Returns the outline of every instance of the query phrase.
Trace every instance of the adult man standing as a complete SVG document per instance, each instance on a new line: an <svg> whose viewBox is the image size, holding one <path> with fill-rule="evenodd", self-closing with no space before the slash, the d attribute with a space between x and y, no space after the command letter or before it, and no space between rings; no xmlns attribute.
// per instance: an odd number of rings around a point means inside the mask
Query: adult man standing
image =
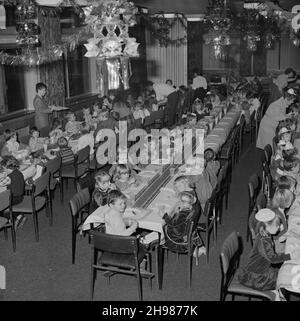
<svg viewBox="0 0 300 321"><path fill-rule="evenodd" d="M49 108L44 98L47 92L47 86L43 83L37 83L36 86L36 95L33 101L33 105L35 109L35 125L40 131L40 129L49 125L48 116L48 114L52 112L51 106L50 108Z"/></svg>
<svg viewBox="0 0 300 321"><path fill-rule="evenodd" d="M156 99L157 99L159 105L166 103L166 109L168 116L168 121L167 126L169 127L173 126L176 122L176 117L177 107L179 99L179 94L176 90L176 89L171 86L167 84L162 83L158 83L154 84L152 81L148 81L147 84L147 88L149 91L154 90L156 95Z"/></svg>
<svg viewBox="0 0 300 321"><path fill-rule="evenodd" d="M194 76L192 85L192 89L195 91L194 95L194 99L198 98L202 100L206 96L207 86L207 82L206 78L202 76L197 68L196 67L193 71L193 76Z"/></svg>

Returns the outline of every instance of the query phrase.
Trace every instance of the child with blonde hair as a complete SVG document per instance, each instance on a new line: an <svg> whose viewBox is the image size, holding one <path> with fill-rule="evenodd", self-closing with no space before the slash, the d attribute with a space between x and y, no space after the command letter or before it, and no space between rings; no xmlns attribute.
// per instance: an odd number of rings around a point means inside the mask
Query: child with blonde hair
<svg viewBox="0 0 300 321"><path fill-rule="evenodd" d="M71 136L79 132L80 128L80 124L77 120L76 122L76 117L74 113L68 113L66 116L67 120L68 120L65 127L65 130L68 136Z"/></svg>

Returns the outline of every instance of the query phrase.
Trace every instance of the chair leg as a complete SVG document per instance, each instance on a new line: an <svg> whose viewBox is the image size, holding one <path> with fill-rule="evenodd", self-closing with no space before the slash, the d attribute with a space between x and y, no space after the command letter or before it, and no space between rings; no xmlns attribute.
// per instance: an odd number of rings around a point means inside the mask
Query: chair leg
<svg viewBox="0 0 300 321"><path fill-rule="evenodd" d="M13 248L13 252L17 251L16 250L16 233L14 225L14 221L11 228L11 233Z"/></svg>
<svg viewBox="0 0 300 321"><path fill-rule="evenodd" d="M94 288L96 277L97 270L92 266L91 269L91 276L90 291L90 298L91 302L93 300L94 292Z"/></svg>
<svg viewBox="0 0 300 321"><path fill-rule="evenodd" d="M189 263L188 261L189 267L189 288L191 288L192 276L192 272L193 266L192 262L193 264L193 254L189 255L191 254L188 254L189 258Z"/></svg>
<svg viewBox="0 0 300 321"><path fill-rule="evenodd" d="M142 301L143 301L142 285L142 280L139 269L138 267L137 281L138 285L138 292L139 300Z"/></svg>
<svg viewBox="0 0 300 321"><path fill-rule="evenodd" d="M72 231L72 264L75 264L75 260L76 244L76 231L75 233L73 229Z"/></svg>
<svg viewBox="0 0 300 321"><path fill-rule="evenodd" d="M38 224L38 219L37 214L34 210L33 214L33 218L35 233L35 237L37 243L39 240Z"/></svg>
<svg viewBox="0 0 300 321"><path fill-rule="evenodd" d="M209 231L206 231L206 262L208 265L209 261L209 245L210 247L209 240L210 242L209 237Z"/></svg>

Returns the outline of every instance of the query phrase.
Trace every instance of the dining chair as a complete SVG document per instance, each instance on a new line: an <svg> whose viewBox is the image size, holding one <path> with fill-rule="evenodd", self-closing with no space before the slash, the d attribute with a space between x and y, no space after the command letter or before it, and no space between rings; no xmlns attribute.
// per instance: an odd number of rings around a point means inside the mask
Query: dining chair
<svg viewBox="0 0 300 321"><path fill-rule="evenodd" d="M5 239L7 239L7 229L9 228L11 229L11 233L13 248L14 253L16 250L16 234L14 221L14 217L12 211L11 196L11 192L10 190L6 190L0 193L0 214L2 211L2 213L6 212L7 213L9 217L0 216L0 230L4 229Z"/></svg>
<svg viewBox="0 0 300 321"><path fill-rule="evenodd" d="M90 146L87 146L82 149L78 151L75 155L73 166L63 166L61 169L61 176L63 181L62 182L65 180L72 179L74 182L74 186L77 191L77 183L80 177L82 177L88 173L89 172L90 164Z"/></svg>
<svg viewBox="0 0 300 321"><path fill-rule="evenodd" d="M91 173L91 172L86 175L80 178L79 179L77 183L77 190L80 191L86 189L84 188L88 188L91 198L95 188L95 173Z"/></svg>
<svg viewBox="0 0 300 321"><path fill-rule="evenodd" d="M267 199L263 191L261 190L258 195L256 199L256 209L259 210L265 208L266 208L267 204Z"/></svg>
<svg viewBox="0 0 300 321"><path fill-rule="evenodd" d="M263 180L262 185L263 191L266 196L268 200L272 197L274 190L273 182L269 166L268 166L267 162L264 162L263 165Z"/></svg>
<svg viewBox="0 0 300 321"><path fill-rule="evenodd" d="M210 198L206 202L203 214L205 218L205 222L198 223L197 230L200 237L204 242L204 245L206 249L206 262L208 265L209 259L210 239L210 235L212 231L213 233L213 238L216 245L217 237L217 220L216 209L217 191L215 188L212 193ZM204 240L202 239L201 234L202 233L206 234Z"/></svg>
<svg viewBox="0 0 300 321"><path fill-rule="evenodd" d="M250 130L250 142L253 143L256 139L256 113L258 112L254 111L250 116L250 124L249 122Z"/></svg>
<svg viewBox="0 0 300 321"><path fill-rule="evenodd" d="M47 170L50 174L50 181L49 185L50 195L51 207L52 205L52 201L54 198L54 194L57 186L59 186L60 192L60 199L62 203L63 201L63 195L64 197L63 191L63 187L61 173L61 165L62 161L61 157L58 156L53 159L49 160L46 165Z"/></svg>
<svg viewBox="0 0 300 321"><path fill-rule="evenodd" d="M229 162L225 161L220 169L217 177L216 194L216 210L217 220L221 225L222 221L223 213L223 208L224 198L226 198L227 192L227 190L229 187L226 180L227 180L227 174Z"/></svg>
<svg viewBox="0 0 300 321"><path fill-rule="evenodd" d="M202 212L200 205L199 208L190 219L187 224L186 229L186 233L187 237L185 242L181 242L177 244L179 247L177 251L175 247L170 248L164 245L162 248L163 252L166 250L170 250L172 252L177 253L179 259L179 255L187 255L188 263L188 280L189 288L191 288L192 278L193 260L193 256L194 250L198 248L198 244L197 240L202 240L200 236L197 231L198 226L200 217ZM164 233L166 234L167 225L164 225ZM172 243L176 244L173 240ZM198 261L197 264L198 266Z"/></svg>
<svg viewBox="0 0 300 321"><path fill-rule="evenodd" d="M269 144L268 144L264 147L264 151L266 158L266 162L268 166L270 166L272 154L273 154L272 146Z"/></svg>
<svg viewBox="0 0 300 321"><path fill-rule="evenodd" d="M90 193L88 188L83 188L85 189L81 190L74 195L69 202L69 206L72 219L72 230L71 228L72 234L71 236L72 240L72 264L75 264L76 240L77 234L81 232L81 227L87 217L90 213L90 206L91 198Z"/></svg>
<svg viewBox="0 0 300 321"><path fill-rule="evenodd" d="M102 167L104 166L102 165L101 165L97 162L97 158L96 158L98 147L102 144L99 142L97 143L95 143L94 148L94 156L92 160L90 162L89 170L92 172L96 172Z"/></svg>
<svg viewBox="0 0 300 321"><path fill-rule="evenodd" d="M51 227L53 224L53 213L50 204L50 197L49 184L50 174L47 170L47 172L33 182L31 195L24 195L23 201L20 203L12 206L12 212L27 215L33 214L33 220L35 232L35 238L37 242L39 241L38 218L38 213L44 208L46 208L46 215L49 216L49 223Z"/></svg>
<svg viewBox="0 0 300 321"><path fill-rule="evenodd" d="M233 161L234 159L234 164L238 163L239 162L240 148L240 142L241 128L241 124L240 124L235 127L233 137L234 142L234 146L233 150L234 156Z"/></svg>
<svg viewBox="0 0 300 321"><path fill-rule="evenodd" d="M142 281L142 276L151 280L154 276L151 271L151 254L145 250L145 249L139 242L138 238L135 236L124 236L112 235L97 231L91 231L92 248L91 259L91 271L90 294L90 299L93 300L94 294L94 289L97 271L98 270L110 272L107 274L109 278L115 274L124 274L133 276L137 279L138 287L138 296L140 301L143 301ZM148 271L141 271L140 264L145 259L146 259ZM98 256L99 251L101 255Z"/></svg>
<svg viewBox="0 0 300 321"><path fill-rule="evenodd" d="M246 241L248 242L250 235L249 225L248 224L250 216L252 212L255 207L258 194L261 189L261 181L259 176L255 173L250 177L248 184L248 207L247 224Z"/></svg>
<svg viewBox="0 0 300 321"><path fill-rule="evenodd" d="M244 142L245 129L246 123L245 117L246 116L242 115L240 121L240 131L238 139L239 149L238 147L239 153L238 157L240 158L243 152Z"/></svg>
<svg viewBox="0 0 300 321"><path fill-rule="evenodd" d="M269 301L267 300L274 301L274 294L270 291L259 291L243 285L238 281L236 273L239 266L240 258L242 251L242 240L237 232L232 232L225 240L222 245L220 256L221 278L220 301L225 301L228 294L232 295L232 300L234 300L236 296L247 296L251 301L251 298L256 298Z"/></svg>

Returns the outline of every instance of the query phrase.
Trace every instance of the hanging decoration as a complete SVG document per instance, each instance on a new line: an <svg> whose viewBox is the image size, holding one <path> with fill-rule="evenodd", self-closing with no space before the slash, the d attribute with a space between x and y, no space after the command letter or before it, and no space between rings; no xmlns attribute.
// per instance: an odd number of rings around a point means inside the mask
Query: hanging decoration
<svg viewBox="0 0 300 321"><path fill-rule="evenodd" d="M293 7L292 12L287 11L283 9L278 5L277 5L272 2L263 2L258 5L258 9L259 14L267 19L272 19L273 22L276 22L278 29L283 31L285 29L289 30L290 38L292 42L295 46L300 46L300 13L297 12L300 11L300 5Z"/></svg>
<svg viewBox="0 0 300 321"><path fill-rule="evenodd" d="M227 54L226 47L231 44L231 39L229 33L232 26L232 15L230 10L227 6L226 0L210 0L206 16L205 21L209 28L209 32L204 36L205 44L210 45L210 49L215 59L222 60L226 60Z"/></svg>
<svg viewBox="0 0 300 321"><path fill-rule="evenodd" d="M243 40L246 41L246 47L248 51L253 52L257 50L258 46L258 42L262 40L261 34L264 23L263 19L259 14L258 10L253 8L248 8L250 9L244 9L244 10L240 18L241 18L241 22L243 22L243 24L241 24L241 31L243 35L244 33Z"/></svg>
<svg viewBox="0 0 300 321"><path fill-rule="evenodd" d="M42 15L46 15L54 16L58 14L57 8L50 9L50 8L45 9L36 5L36 1L32 0L25 0L21 1L11 1L10 4L16 5L15 15L16 17L16 29L17 33L16 42L19 46L16 50L15 54L8 53L4 51L0 51L0 64L17 65L32 67L59 60L61 59L63 53L67 51L69 46L68 44L57 43L50 46L43 46L43 50L40 50L41 43L40 42L40 28L36 23L38 10Z"/></svg>
<svg viewBox="0 0 300 321"><path fill-rule="evenodd" d="M172 18L166 18L165 14L164 12L160 12L154 15L150 15L146 13L139 9L138 17L145 27L151 34L154 38L158 40L160 45L166 47L170 45L180 46L186 44L187 40L187 18L183 14L175 13ZM172 29L178 21L182 27L184 32L184 36L173 40L170 34Z"/></svg>

